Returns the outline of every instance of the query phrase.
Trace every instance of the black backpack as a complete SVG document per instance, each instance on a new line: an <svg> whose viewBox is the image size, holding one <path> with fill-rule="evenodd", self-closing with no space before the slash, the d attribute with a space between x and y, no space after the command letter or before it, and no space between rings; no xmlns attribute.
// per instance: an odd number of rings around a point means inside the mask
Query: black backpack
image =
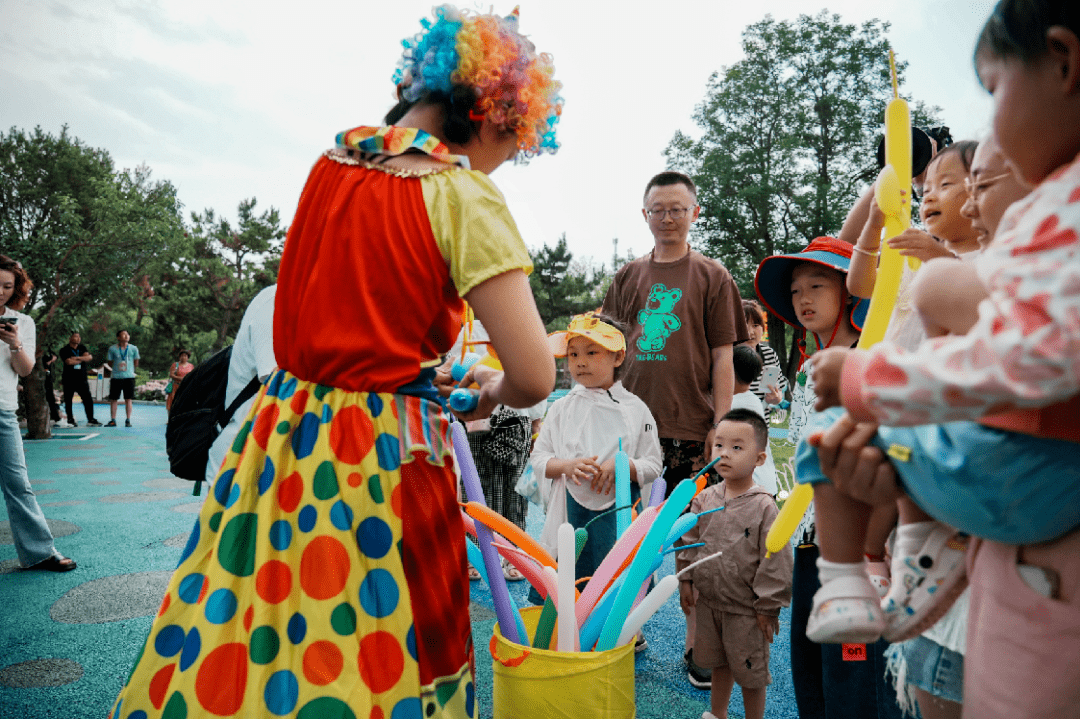
<svg viewBox="0 0 1080 719"><path fill-rule="evenodd" d="M210 448L222 429L230 420L238 407L257 392L261 383L257 377L253 378L229 406L225 408L225 400L232 346L228 346L202 362L183 379L174 397L166 427L166 449L172 473L177 477L196 482L193 495L201 495L201 484L205 477Z"/></svg>

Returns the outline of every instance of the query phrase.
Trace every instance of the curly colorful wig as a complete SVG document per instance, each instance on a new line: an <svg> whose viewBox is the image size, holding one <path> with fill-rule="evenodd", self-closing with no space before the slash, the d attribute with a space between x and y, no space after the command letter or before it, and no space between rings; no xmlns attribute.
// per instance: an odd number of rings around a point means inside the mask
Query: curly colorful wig
<svg viewBox="0 0 1080 719"><path fill-rule="evenodd" d="M393 77L403 102L461 97L463 88L471 91L476 103L467 110L469 119L476 121L486 118L517 134L519 151L526 157L558 151L555 130L564 103L558 93L563 85L553 78L554 70L551 55L536 53L535 46L517 31L517 9L507 18L473 14L445 4L434 9L435 22L425 18L420 21L425 31L402 41L405 50Z"/></svg>

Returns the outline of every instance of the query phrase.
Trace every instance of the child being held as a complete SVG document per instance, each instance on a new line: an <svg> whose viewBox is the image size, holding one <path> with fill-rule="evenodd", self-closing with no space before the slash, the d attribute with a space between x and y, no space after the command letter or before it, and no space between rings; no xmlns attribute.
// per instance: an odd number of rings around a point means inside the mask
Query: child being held
<svg viewBox="0 0 1080 719"><path fill-rule="evenodd" d="M529 459L534 473L540 480L546 497L566 484L566 517L549 510L547 525L556 527L565 520L578 529L595 519L588 527L588 540L576 562L576 577L580 579L593 574L616 541L616 513L607 511L614 506L615 456L621 444L629 459L632 503L640 496L640 488L658 477L662 466L662 455L655 419L642 400L624 388L617 378L625 357L625 334L608 316L589 313L574 317L565 332L554 333L549 338L554 356L567 358L567 367L576 384L566 396L552 403ZM566 476L566 483L552 482Z"/></svg>
<svg viewBox="0 0 1080 719"><path fill-rule="evenodd" d="M767 685L771 683L769 646L779 630L779 611L791 602L792 548L788 545L772 556L767 556L765 538L779 511L772 496L754 482L754 470L766 462L769 430L762 416L754 410L736 409L725 415L714 432L713 458L720 457L714 466L722 481L703 490L691 503L691 512L706 513L682 539L688 544L705 544L679 553L676 566L681 570L697 559L722 551L722 555L690 570L680 583L680 599L684 612L695 606L697 620L694 641L694 662L712 671L711 712L704 712L703 719L725 718L734 682L742 688L746 719L760 719L764 714Z"/></svg>
<svg viewBox="0 0 1080 719"><path fill-rule="evenodd" d="M750 386L760 376L763 365L761 357L755 350L746 345L738 345L733 348L734 385L731 409L750 409L766 419L766 409L760 398L750 390ZM766 461L754 470L754 481L775 497L777 491L777 478L775 464L770 445L765 443Z"/></svg>

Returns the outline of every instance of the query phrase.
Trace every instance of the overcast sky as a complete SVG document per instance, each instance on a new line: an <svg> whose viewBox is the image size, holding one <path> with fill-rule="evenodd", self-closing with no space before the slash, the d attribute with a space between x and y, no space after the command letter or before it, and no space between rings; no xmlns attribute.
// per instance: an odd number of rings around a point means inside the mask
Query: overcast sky
<svg viewBox="0 0 1080 719"><path fill-rule="evenodd" d="M430 15L432 0L308 0L286 3L239 0L0 0L0 129L41 127L54 134L66 123L71 133L90 145L108 150L119 168L148 164L156 178L173 181L187 213L209 208L233 218L240 199L256 197L260 208L277 207L286 225L291 219L309 167L340 131L361 124L378 124L394 100L391 77L401 50L400 40L419 31L419 18ZM970 63L974 39L994 4L989 0L834 0L828 4L789 0L657 0L521 0L521 28L541 50L553 54L566 105L557 133L563 148L521 167L503 166L495 174L529 247L553 244L564 231L575 256L609 263L615 237L621 253L646 254L653 244L640 212L642 190L649 177L665 168L662 151L677 130L693 134L692 110L702 100L709 74L741 59L740 35L746 26L770 14L779 21L827 9L851 24L877 17L892 24L888 36L900 59L908 62L906 94L940 109L956 140L977 137L989 128L990 99L978 85ZM493 7L508 14L516 0Z"/></svg>

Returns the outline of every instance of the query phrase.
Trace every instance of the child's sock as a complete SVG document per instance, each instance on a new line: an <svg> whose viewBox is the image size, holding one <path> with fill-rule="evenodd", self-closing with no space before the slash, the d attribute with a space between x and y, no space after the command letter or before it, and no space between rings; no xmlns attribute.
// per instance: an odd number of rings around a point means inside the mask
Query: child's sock
<svg viewBox="0 0 1080 719"><path fill-rule="evenodd" d="M834 579L846 576L857 576L866 579L866 575L864 562L850 563L842 563L829 561L822 558L817 558L817 565L819 572L819 580L822 585Z"/></svg>
<svg viewBox="0 0 1080 719"><path fill-rule="evenodd" d="M896 531L895 552L897 556L912 556L920 550L938 523L934 521L925 521L908 524L897 525Z"/></svg>

